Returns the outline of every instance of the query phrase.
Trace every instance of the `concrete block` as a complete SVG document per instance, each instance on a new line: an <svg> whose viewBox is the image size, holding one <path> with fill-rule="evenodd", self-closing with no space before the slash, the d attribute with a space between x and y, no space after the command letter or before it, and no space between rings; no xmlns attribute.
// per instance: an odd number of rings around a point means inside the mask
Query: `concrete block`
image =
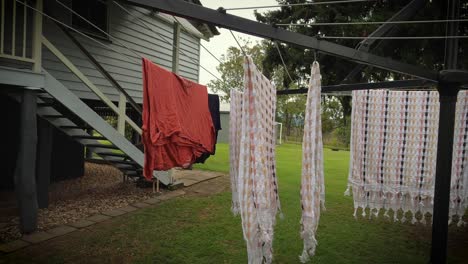
<svg viewBox="0 0 468 264"><path fill-rule="evenodd" d="M120 208L117 209L127 212L131 212L137 210L138 208L128 205L129 206L127 206Z"/></svg>
<svg viewBox="0 0 468 264"><path fill-rule="evenodd" d="M113 217L119 216L125 214L126 212L122 210L117 209L113 209L111 210L110 210L102 212L103 215L105 215Z"/></svg>
<svg viewBox="0 0 468 264"><path fill-rule="evenodd" d="M26 235L23 235L23 237L21 239L27 242L35 244L35 243L39 243L47 240L57 236L57 235L52 234L50 233L44 232L40 231L42 232L37 232Z"/></svg>
<svg viewBox="0 0 468 264"><path fill-rule="evenodd" d="M27 242L22 240L14 240L16 241L7 242L9 243L0 244L0 252L7 253L9 253L25 247L29 245L30 243Z"/></svg>
<svg viewBox="0 0 468 264"><path fill-rule="evenodd" d="M142 202L136 202L138 203L134 203L133 206L140 208L144 208L150 206L150 204Z"/></svg>
<svg viewBox="0 0 468 264"><path fill-rule="evenodd" d="M69 224L67 225L77 228L82 228L95 224L95 222L83 219L81 220L80 220L76 222Z"/></svg>
<svg viewBox="0 0 468 264"><path fill-rule="evenodd" d="M106 220L111 219L111 217L100 214L97 214L87 218L86 220L96 222L101 222Z"/></svg>
<svg viewBox="0 0 468 264"><path fill-rule="evenodd" d="M64 235L73 231L78 230L74 227L63 225L60 226L56 227L52 229L45 231L48 233L58 236Z"/></svg>

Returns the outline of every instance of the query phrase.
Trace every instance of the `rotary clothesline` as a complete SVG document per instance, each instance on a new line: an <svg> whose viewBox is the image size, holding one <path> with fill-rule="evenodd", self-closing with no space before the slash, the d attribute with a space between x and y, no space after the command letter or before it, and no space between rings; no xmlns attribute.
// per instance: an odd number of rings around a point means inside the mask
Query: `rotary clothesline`
<svg viewBox="0 0 468 264"><path fill-rule="evenodd" d="M426 223L433 206L439 115L438 93L434 91L411 91L361 90L353 92L352 130L349 185L352 189L356 218L358 209L362 208L362 215L377 216L382 208L385 216L390 217L389 212L393 213L394 221L406 222L406 213L411 212L410 223ZM244 69L244 91L231 90L230 133L230 170L232 193L232 210L235 215L240 213L250 263L271 263L273 234L276 212L280 209L274 155L274 146L268 143L274 141L271 123L274 117L271 112L275 107L274 87L258 70L248 56ZM319 65L315 61L312 66L305 113L302 167L301 194L302 217L300 234L304 241L304 248L300 260L305 263L314 254L317 243L315 235L325 198L321 128L320 94L321 89ZM462 218L468 206L468 161L465 157L468 143L468 92L462 91L458 97L453 155L450 206L450 221L460 226L466 225Z"/></svg>

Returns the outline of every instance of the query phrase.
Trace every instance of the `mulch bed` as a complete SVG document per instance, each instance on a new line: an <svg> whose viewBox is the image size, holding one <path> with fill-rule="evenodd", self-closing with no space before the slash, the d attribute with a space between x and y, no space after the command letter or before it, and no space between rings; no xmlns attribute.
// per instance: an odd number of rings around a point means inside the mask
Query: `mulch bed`
<svg viewBox="0 0 468 264"><path fill-rule="evenodd" d="M49 191L49 198L50 200L48 209L40 209L38 217L38 231L46 230L56 226L75 222L79 220L101 212L126 206L130 204L150 198L156 195L152 193L152 188L140 188L132 181L123 182L122 173L117 169L109 165L101 164L85 163L85 176L75 179L67 180L51 184ZM20 238L21 234L18 226L19 220L19 216L2 217L0 225L0 243L6 242Z"/></svg>

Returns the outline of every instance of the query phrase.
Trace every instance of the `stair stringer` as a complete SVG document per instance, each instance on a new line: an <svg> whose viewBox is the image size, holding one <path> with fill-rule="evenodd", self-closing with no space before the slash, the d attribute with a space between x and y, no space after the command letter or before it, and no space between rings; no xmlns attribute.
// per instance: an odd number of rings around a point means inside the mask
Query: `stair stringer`
<svg viewBox="0 0 468 264"><path fill-rule="evenodd" d="M45 76L45 86L44 90L69 110L84 121L113 144L130 158L143 168L144 164L144 154L122 135L86 104L77 96L45 70L43 69ZM172 178L170 174L153 172L154 177L160 180L162 184L169 185L173 183Z"/></svg>

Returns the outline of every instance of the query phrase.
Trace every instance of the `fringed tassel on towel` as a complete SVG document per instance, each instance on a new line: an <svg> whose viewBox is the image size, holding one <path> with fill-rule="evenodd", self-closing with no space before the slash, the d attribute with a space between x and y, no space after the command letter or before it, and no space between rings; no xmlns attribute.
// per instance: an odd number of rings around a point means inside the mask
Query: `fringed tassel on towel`
<svg viewBox="0 0 468 264"><path fill-rule="evenodd" d="M310 225L311 221L303 221L302 226L301 236L304 241L304 246L303 251L299 258L302 263L305 263L310 260L311 257L315 255L315 253L316 247L318 243L315 237L314 231L313 230L315 229L313 225L314 224ZM312 220L314 219L309 219Z"/></svg>
<svg viewBox="0 0 468 264"><path fill-rule="evenodd" d="M351 134L350 149L350 161L347 185L344 195L352 194L355 209L353 215L356 219L358 208L362 209L362 217L373 217L375 210L385 209L384 216L388 217L387 210L391 209L393 213L392 220L398 222L415 224L419 222L425 225L433 223L425 217L432 213L434 197L434 188L437 154L437 139L439 108L439 94L434 91L391 91L383 90L361 90L352 92ZM466 147L468 143L468 91L463 91L458 94L456 110L450 197L450 215L454 217L449 224L463 226L464 222L459 220L468 207L468 158L466 158ZM407 215L410 211L412 216Z"/></svg>
<svg viewBox="0 0 468 264"><path fill-rule="evenodd" d="M240 214L240 212L239 203L237 202L232 202L231 211L235 217L236 216Z"/></svg>
<svg viewBox="0 0 468 264"><path fill-rule="evenodd" d="M317 244L318 244L314 236L312 236L310 241L308 241L304 240L304 248L302 253L299 257L301 263L305 263L309 261L311 257L315 255L315 252Z"/></svg>
<svg viewBox="0 0 468 264"><path fill-rule="evenodd" d="M345 196L350 196L351 195L350 192L351 186L349 185L348 184L347 188L344 193Z"/></svg>

